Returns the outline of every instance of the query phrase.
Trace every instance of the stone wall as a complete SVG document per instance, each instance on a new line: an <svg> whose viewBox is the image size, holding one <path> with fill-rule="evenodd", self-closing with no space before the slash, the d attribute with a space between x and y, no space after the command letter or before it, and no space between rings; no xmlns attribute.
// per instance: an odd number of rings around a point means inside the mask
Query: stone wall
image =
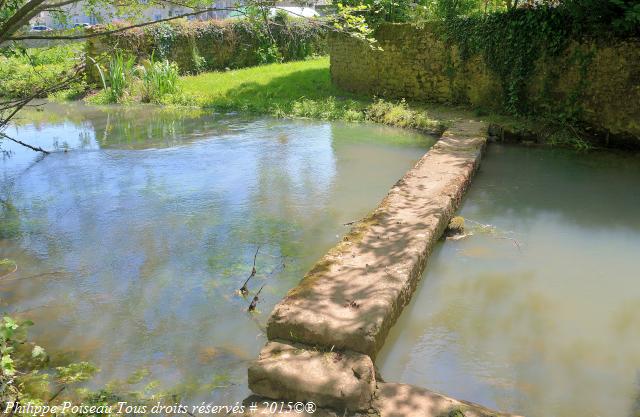
<svg viewBox="0 0 640 417"><path fill-rule="evenodd" d="M500 78L490 70L483 57L478 55L462 60L455 45L447 45L431 26L419 28L408 24L389 24L377 29L376 37L382 50L376 50L359 40L338 35L330 35L331 74L334 83L348 91L433 102L470 105L476 108L499 112L503 110L504 97ZM536 112L557 113L565 111L569 103L580 108L580 119L606 133L623 136L635 142L640 141L640 40L593 40L586 42L572 42L560 56L539 58L534 73L527 86L530 107ZM589 56L586 61L579 58Z"/></svg>

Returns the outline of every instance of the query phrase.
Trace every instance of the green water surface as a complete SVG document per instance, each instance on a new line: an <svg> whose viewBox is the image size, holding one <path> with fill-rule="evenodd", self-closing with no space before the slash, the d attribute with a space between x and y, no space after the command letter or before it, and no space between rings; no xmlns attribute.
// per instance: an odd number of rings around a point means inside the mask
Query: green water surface
<svg viewBox="0 0 640 417"><path fill-rule="evenodd" d="M640 415L640 156L599 152L591 153L503 146L492 144L463 203L461 213L472 236L456 241L448 240L435 249L416 294L394 328L377 360L384 379L420 385L455 397L531 417L636 417Z"/></svg>

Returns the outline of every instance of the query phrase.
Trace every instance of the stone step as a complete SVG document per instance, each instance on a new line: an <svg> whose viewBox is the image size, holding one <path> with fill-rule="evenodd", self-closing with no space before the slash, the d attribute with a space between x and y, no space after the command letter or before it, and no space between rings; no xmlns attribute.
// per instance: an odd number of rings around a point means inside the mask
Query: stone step
<svg viewBox="0 0 640 417"><path fill-rule="evenodd" d="M374 365L368 356L352 351L325 351L317 350L309 346L282 341L269 341L261 351L257 360L250 365L248 372L249 387L256 395L279 400L312 402L319 407L327 407L337 410L368 410L371 406L376 386Z"/></svg>
<svg viewBox="0 0 640 417"><path fill-rule="evenodd" d="M380 417L520 417L511 414L498 412L470 402L460 401L425 389L410 385L394 383L379 383L374 404L374 408Z"/></svg>
<svg viewBox="0 0 640 417"><path fill-rule="evenodd" d="M371 409L365 412L350 412L338 411L326 408L315 408L310 412L291 410L286 409L289 400L282 400L282 407L279 399L274 405L273 400L253 395L246 399L243 403L246 408L244 413L232 415L236 417L262 416L267 417L522 417L511 414L499 412L471 402L461 401L425 389L410 385L395 383L379 383ZM251 404L258 406L253 410L248 409ZM274 412L269 412L275 408L280 408Z"/></svg>

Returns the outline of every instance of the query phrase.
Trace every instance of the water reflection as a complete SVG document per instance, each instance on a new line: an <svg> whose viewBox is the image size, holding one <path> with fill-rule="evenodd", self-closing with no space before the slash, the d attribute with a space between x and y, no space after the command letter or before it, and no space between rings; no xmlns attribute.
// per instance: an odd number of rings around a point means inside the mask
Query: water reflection
<svg viewBox="0 0 640 417"><path fill-rule="evenodd" d="M0 183L3 223L0 256L16 260L20 269L0 281L2 308L33 320L36 340L54 354L54 363L65 359L94 361L102 370L96 382L140 380L142 385L154 381L197 399L237 401L246 394L246 364L265 342L261 327L274 304L346 230L342 224L364 216L429 146L432 140L413 133L374 126L250 119L199 113L166 113L153 107L105 108L47 105L42 112L24 113L22 121L12 127L14 135L48 149L72 148L74 152L56 152L34 164L34 154L15 148L13 157L3 162ZM258 245L257 275L249 287L252 291L265 284L257 316L245 314L249 302L234 294L248 275Z"/></svg>
<svg viewBox="0 0 640 417"><path fill-rule="evenodd" d="M462 207L462 215L481 223L494 225L500 233L492 234L476 226L472 237L459 241L448 241L437 248L416 296L393 332L378 360L384 378L417 384L458 397L533 417L582 417L586 416L635 417L638 393L637 376L640 369L640 291L637 256L640 251L640 193L634 192L640 180L640 161L637 156L609 154L577 154L572 152L492 146Z"/></svg>

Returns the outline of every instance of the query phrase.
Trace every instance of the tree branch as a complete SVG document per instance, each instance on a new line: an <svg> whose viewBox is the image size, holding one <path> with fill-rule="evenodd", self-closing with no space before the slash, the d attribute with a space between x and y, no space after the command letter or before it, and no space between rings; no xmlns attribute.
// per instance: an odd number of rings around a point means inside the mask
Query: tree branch
<svg viewBox="0 0 640 417"><path fill-rule="evenodd" d="M11 35L21 27L28 23L30 19L40 13L39 6L46 1L44 0L30 0L15 12L0 28L0 44L7 40Z"/></svg>
<svg viewBox="0 0 640 417"><path fill-rule="evenodd" d="M41 147L35 146L30 145L17 139L11 137L2 132L0 132L0 136L6 139L10 140L14 142L30 149L34 151L40 152L46 155L48 155L50 152L43 149Z"/></svg>
<svg viewBox="0 0 640 417"><path fill-rule="evenodd" d="M40 39L49 40L75 40L92 38L126 31L132 29L179 19L186 17L198 15L212 11L238 11L234 8L214 7L191 12L152 21L148 21L136 24L129 25L124 27L110 30L76 35L29 35L8 37L5 41L32 40Z"/></svg>
<svg viewBox="0 0 640 417"><path fill-rule="evenodd" d="M42 6L44 7L51 8L55 8L67 5L74 3L77 3L81 0L66 0L55 3L48 3Z"/></svg>

